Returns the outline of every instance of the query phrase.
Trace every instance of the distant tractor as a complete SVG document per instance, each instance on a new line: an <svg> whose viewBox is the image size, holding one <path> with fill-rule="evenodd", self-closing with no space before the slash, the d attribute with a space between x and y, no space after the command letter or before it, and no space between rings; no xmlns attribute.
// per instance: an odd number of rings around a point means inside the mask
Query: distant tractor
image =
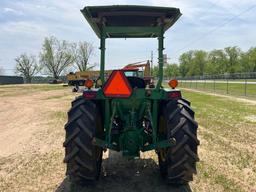
<svg viewBox="0 0 256 192"><path fill-rule="evenodd" d="M72 72L66 75L66 77L68 81L68 85L70 86L74 86L73 91L74 92L75 92L79 91L79 87L82 86L84 86L86 80L89 79L94 80L95 83L97 83L98 78L99 80L100 71L79 71L74 73ZM126 65L123 69L123 71L130 71L130 74L133 70L135 76L136 73L139 76L143 77L145 80L146 84L150 84L152 81L153 80L151 76L150 75L150 64L148 60L146 63L142 63L145 61L141 62L138 62ZM105 73L105 77L107 77L111 74L113 70L105 70L104 75ZM142 71L138 69L143 68L145 69Z"/></svg>
<svg viewBox="0 0 256 192"><path fill-rule="evenodd" d="M197 131L198 125L194 118L194 112L190 106L190 102L182 98L180 90L176 89L178 83L175 79L168 82L170 88L166 88L162 85L163 75L163 64L164 34L178 19L181 15L180 10L176 8L143 6L128 6L90 6L86 7L81 11L100 40L101 59L100 66L100 86L95 87L95 83L90 78L85 81L85 88L82 95L76 98L72 103L72 107L68 113L68 121L65 126L66 134L66 139L64 143L65 151L65 156L64 161L67 165L67 169L66 173L72 182L80 184L93 182L99 178L101 170L102 156L103 151L109 149L122 152L123 155L129 158L139 157L141 152L155 150L158 156L160 172L163 178L170 183L177 184L185 184L193 180L193 174L196 174L196 162L199 161L197 150L199 143L197 136ZM158 38L158 54L159 72L157 77L158 81L154 87L146 86L145 78L127 73L127 69L113 70L110 76L106 80L105 75L105 41L109 38Z"/></svg>
<svg viewBox="0 0 256 192"><path fill-rule="evenodd" d="M133 63L127 65L122 69L125 71L133 70L137 71L137 76L142 77L144 80L146 85L152 86L153 82L153 77L151 76L151 72L150 63L148 59L145 63L145 61ZM138 70L141 68L143 68L143 70Z"/></svg>

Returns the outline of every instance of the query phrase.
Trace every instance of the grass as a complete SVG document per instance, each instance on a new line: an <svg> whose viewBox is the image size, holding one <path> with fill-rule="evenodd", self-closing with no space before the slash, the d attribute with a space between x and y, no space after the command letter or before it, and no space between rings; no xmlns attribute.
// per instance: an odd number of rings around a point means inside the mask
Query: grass
<svg viewBox="0 0 256 192"><path fill-rule="evenodd" d="M54 85L56 84L25 84L23 85L0 85L0 97L13 97L21 95L25 95L27 94L34 93L42 91L52 91L57 90L68 89L70 89L66 87L62 87L64 86L60 84Z"/></svg>
<svg viewBox="0 0 256 192"><path fill-rule="evenodd" d="M210 185L212 185L212 189L215 189L216 189L217 192L217 187L215 186L219 185L223 190L223 191L227 191L238 192L243 191L243 190L238 184L221 173L219 173L217 169L213 166L201 162L197 167L201 172L199 174L201 175L197 176L200 178L201 182L207 182L208 179ZM194 191L202 191L197 188L197 186L195 186ZM213 191L215 190L211 190Z"/></svg>
<svg viewBox="0 0 256 192"><path fill-rule="evenodd" d="M44 99L45 100L58 99L66 98L69 94L65 94L61 95L58 95L50 96Z"/></svg>
<svg viewBox="0 0 256 192"><path fill-rule="evenodd" d="M39 128L33 134L29 142L20 144L22 152L3 157L0 154L0 192L25 191L23 192L36 191L55 191L57 187L63 180L65 172L65 166L63 163L63 159L64 153L62 145L65 136L63 128L67 117L66 113L70 105L70 99L74 96L69 89L67 89L61 85L23 85L19 86L0 86L0 90L4 91L4 96L1 101L13 100L18 95L26 100L30 97L32 105L38 105L40 109L39 114L42 120L37 116L30 119L37 122ZM28 108L30 107L25 100L23 108ZM20 119L18 117L17 122L21 120L25 114L21 114ZM21 129L26 128L26 124L20 126ZM39 93L34 97L33 93ZM13 134L11 130L9 134ZM59 99L56 101L52 99ZM47 93L53 91L49 94Z"/></svg>
<svg viewBox="0 0 256 192"><path fill-rule="evenodd" d="M0 177L0 191L6 192L21 191L31 192L38 191L54 191L56 187L53 183L55 182L57 183L61 180L64 175L65 171L64 165L60 164L63 158L63 152L60 150L52 150L47 153L43 153L36 152L32 154L20 155L14 155L10 157L6 158L1 158L1 171L10 173L5 177ZM15 162L11 164L9 163L15 159ZM56 169L57 166L60 169Z"/></svg>
<svg viewBox="0 0 256 192"><path fill-rule="evenodd" d="M241 102L235 101L230 98L221 97L187 91L182 91L183 96L192 102L192 106L196 113L196 119L199 124L198 136L201 143L199 150L200 161L197 166L198 173L191 185L194 192L200 192L204 191L215 192L245 192L250 191L256 188L256 153L255 149L256 133L256 106L251 103ZM55 191L58 187L65 177L65 165L62 163L64 154L62 146L64 139L64 126L67 116L67 112L70 106L70 102L75 96L69 89L64 92L60 91L52 92L52 95L43 94L41 99L34 98L45 110L40 109L42 115L47 122L38 122L41 131L32 136L36 141L36 145L41 146L41 142L45 143L46 149L33 148L22 153L15 154L5 157L0 157L0 191ZM111 160L112 164L107 164L109 169L118 170L118 174L110 176L104 177L96 189L100 189L107 191L116 191L119 189L125 191L132 185L138 185L142 191L146 189L156 191L169 191L168 185L165 188L161 181L157 168L157 157L153 150L148 157L144 161L140 161L141 165L122 161L116 160ZM4 91L6 95L11 93L13 94L2 99L14 99L13 95L23 95L30 98L27 92L35 92L42 93L46 91L53 91L57 89L66 89L59 85L40 85L38 86L30 85L28 86L16 86L6 87L0 86L0 91ZM135 169L140 166L140 171L146 173L141 177L135 177L131 174L124 174ZM121 177L127 182L118 182ZM115 189L111 186L117 186L121 188ZM149 162L145 168L145 162ZM123 186L124 183L129 186Z"/></svg>
<svg viewBox="0 0 256 192"><path fill-rule="evenodd" d="M180 85L178 86L185 88L189 88L207 91L214 92L222 94L227 94L237 96L244 96L249 97L256 98L256 84L249 84L245 85L245 83L229 83L221 82L216 81L216 83L212 82L203 83L205 82L187 81L189 82L180 81Z"/></svg>
<svg viewBox="0 0 256 192"><path fill-rule="evenodd" d="M199 136L201 141L200 152L201 162L199 163L198 170L199 176L195 179L199 179L199 185L193 186L194 190L200 188L201 182L205 182L211 184L211 191L219 191L218 186L220 186L222 190L220 191L248 191L255 187L256 179L256 155L254 145L256 138L256 125L254 121L248 121L247 116L256 115L256 106L251 104L239 102L234 102L234 100L220 97L213 96L201 93L196 93L187 91L183 91L183 96L191 101L196 114L196 118L199 123Z"/></svg>

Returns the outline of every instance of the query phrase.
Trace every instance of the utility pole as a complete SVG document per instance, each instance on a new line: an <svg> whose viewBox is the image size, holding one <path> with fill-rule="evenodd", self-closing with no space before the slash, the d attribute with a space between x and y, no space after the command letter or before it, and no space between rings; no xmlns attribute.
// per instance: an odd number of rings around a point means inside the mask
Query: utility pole
<svg viewBox="0 0 256 192"><path fill-rule="evenodd" d="M153 75L153 51L151 51L151 62L150 73L152 77Z"/></svg>

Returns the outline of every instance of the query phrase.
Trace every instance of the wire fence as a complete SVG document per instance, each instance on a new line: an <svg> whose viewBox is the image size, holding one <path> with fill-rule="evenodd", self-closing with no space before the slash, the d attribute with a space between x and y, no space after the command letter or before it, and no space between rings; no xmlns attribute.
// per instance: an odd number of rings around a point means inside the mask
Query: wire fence
<svg viewBox="0 0 256 192"><path fill-rule="evenodd" d="M210 75L200 76L187 77L183 78L179 77L179 86L182 88L186 88L195 89L203 91L213 92L216 93L232 95L237 96L242 96L247 97L256 98L256 73L236 73L234 74Z"/></svg>
<svg viewBox="0 0 256 192"><path fill-rule="evenodd" d="M18 76L9 76L4 75L0 76L0 85L17 84L19 84L28 83L25 78ZM31 80L31 84L41 84L54 83L54 79L53 77L41 76L33 76ZM67 83L67 79L66 76L60 76L59 79L60 80L64 83Z"/></svg>
<svg viewBox="0 0 256 192"><path fill-rule="evenodd" d="M237 96L251 97L256 99L256 72L252 73L236 73L232 74L212 75L197 76L187 77L176 77L179 81L179 87L184 88L195 89L203 91L225 94ZM7 84L12 84L27 83L22 77L14 76L0 76L0 85ZM52 77L38 76L34 76L31 83L35 84L52 83L53 79ZM68 82L65 76L61 76L60 78L64 83ZM166 78L166 80L170 78Z"/></svg>
<svg viewBox="0 0 256 192"><path fill-rule="evenodd" d="M245 73L229 73L214 75L207 75L197 76L181 77L177 77L177 79L184 80L203 80L207 79L205 80L222 79L228 79L232 80L241 79L252 79L256 80L256 72L247 72Z"/></svg>
<svg viewBox="0 0 256 192"><path fill-rule="evenodd" d="M19 76L6 76L0 75L0 85L13 84L23 84L24 82L23 78Z"/></svg>

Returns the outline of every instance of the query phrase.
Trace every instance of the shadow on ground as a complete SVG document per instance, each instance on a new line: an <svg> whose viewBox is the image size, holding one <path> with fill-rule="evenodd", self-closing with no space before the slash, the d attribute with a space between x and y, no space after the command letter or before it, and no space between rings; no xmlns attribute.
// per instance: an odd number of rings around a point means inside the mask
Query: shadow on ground
<svg viewBox="0 0 256 192"><path fill-rule="evenodd" d="M83 187L81 186L76 186L70 183L68 178L65 178L61 184L58 187L55 192L94 192L98 191L111 192L131 192L135 191L142 192L153 192L157 191L166 192L191 192L190 186L175 186L167 185L161 178L159 173L158 166L153 159L146 159L128 160L124 158L117 152L109 151L109 158L103 160L102 169L102 173L100 179L95 184L95 185Z"/></svg>

